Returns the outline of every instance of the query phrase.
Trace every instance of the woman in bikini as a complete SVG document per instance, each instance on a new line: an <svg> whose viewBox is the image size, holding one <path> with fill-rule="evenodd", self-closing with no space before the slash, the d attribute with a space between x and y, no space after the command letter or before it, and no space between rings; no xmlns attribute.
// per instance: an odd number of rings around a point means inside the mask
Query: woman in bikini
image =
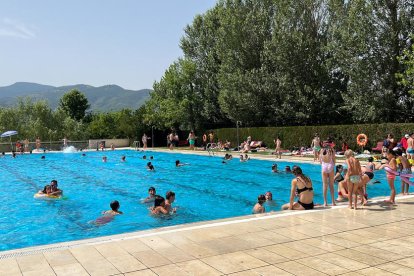
<svg viewBox="0 0 414 276"><path fill-rule="evenodd" d="M296 177L296 178L292 180L291 185L291 189L290 202L282 206L282 210L306 210L313 209L314 207L313 199L314 195L312 184L312 181L308 177L304 175L300 167L294 165L292 172ZM296 194L300 199L296 202L293 201Z"/></svg>
<svg viewBox="0 0 414 276"><path fill-rule="evenodd" d="M328 185L329 183L330 195L331 193L332 206L335 206L334 191L334 179L335 157L335 153L333 149L327 144L324 144L324 148L325 149L321 150L320 156L320 160L322 169L323 192L324 202L324 206L327 206L327 195Z"/></svg>

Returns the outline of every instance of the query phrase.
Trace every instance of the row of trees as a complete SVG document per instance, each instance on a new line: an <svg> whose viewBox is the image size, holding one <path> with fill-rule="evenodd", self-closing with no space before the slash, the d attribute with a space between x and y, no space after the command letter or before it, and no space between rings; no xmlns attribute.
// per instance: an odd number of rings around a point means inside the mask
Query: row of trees
<svg viewBox="0 0 414 276"><path fill-rule="evenodd" d="M191 25L187 26L180 45L184 55L169 67L160 81L155 82L150 100L144 105L143 116L144 122L149 125L156 125L160 128L203 129L221 126L234 126L237 120L248 126L272 126L388 122L409 122L414 120L414 97L409 91L414 89L413 80L413 40L411 36L414 32L414 2L410 0L304 0L300 1L284 0L219 0L215 6L204 14L196 16Z"/></svg>
<svg viewBox="0 0 414 276"><path fill-rule="evenodd" d="M33 141L37 137L46 140L57 141L67 136L71 140L86 140L92 138L136 138L138 134L143 132L142 117L142 109L134 110L125 109L114 112L98 113L100 112L90 113L86 112L89 107L88 101L84 95L76 90L72 90L64 95L60 100L59 106L56 110L52 110L46 101L38 101L34 102L28 98L21 98L15 106L6 108L0 108L0 131L13 130L18 130L18 138L23 139L28 138Z"/></svg>

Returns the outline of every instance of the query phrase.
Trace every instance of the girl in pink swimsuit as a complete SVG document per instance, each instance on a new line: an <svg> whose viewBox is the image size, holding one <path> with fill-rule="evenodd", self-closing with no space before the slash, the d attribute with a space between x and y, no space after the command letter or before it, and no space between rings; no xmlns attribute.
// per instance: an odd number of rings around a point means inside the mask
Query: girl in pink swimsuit
<svg viewBox="0 0 414 276"><path fill-rule="evenodd" d="M387 179L391 192L389 200L385 200L385 202L393 204L395 204L395 199L396 193L395 186L394 182L395 182L396 175L390 172L386 171ZM387 154L388 164L385 164L380 167L380 169L384 168L385 166L389 167L392 171L397 171L396 153L392 150L388 150Z"/></svg>
<svg viewBox="0 0 414 276"><path fill-rule="evenodd" d="M335 156L335 151L329 146L324 144L324 149L321 150L320 155L320 159L322 171L323 190L324 202L324 206L327 206L327 194L328 186L329 184L330 194L331 194L332 206L335 206L334 187L334 178Z"/></svg>

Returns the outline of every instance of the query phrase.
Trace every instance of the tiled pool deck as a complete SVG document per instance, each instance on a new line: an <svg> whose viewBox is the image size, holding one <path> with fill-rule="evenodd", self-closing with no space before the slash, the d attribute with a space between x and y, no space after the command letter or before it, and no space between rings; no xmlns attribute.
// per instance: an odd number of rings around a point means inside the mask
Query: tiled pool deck
<svg viewBox="0 0 414 276"><path fill-rule="evenodd" d="M377 202L356 211L341 207L323 210L276 213L185 225L83 241L12 251L0 252L0 275L164 275L337 275L414 275L414 197L399 198L396 207Z"/></svg>

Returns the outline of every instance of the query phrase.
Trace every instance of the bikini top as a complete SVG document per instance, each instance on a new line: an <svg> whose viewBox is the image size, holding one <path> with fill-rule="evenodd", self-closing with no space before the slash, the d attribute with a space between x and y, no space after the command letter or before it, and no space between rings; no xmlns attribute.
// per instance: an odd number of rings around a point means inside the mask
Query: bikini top
<svg viewBox="0 0 414 276"><path fill-rule="evenodd" d="M296 177L297 181L301 181L304 185L304 188L299 189L299 188L296 189L297 195L299 195L303 192L306 191L313 191L313 187L308 187L306 186L304 181L297 177L297 179Z"/></svg>

